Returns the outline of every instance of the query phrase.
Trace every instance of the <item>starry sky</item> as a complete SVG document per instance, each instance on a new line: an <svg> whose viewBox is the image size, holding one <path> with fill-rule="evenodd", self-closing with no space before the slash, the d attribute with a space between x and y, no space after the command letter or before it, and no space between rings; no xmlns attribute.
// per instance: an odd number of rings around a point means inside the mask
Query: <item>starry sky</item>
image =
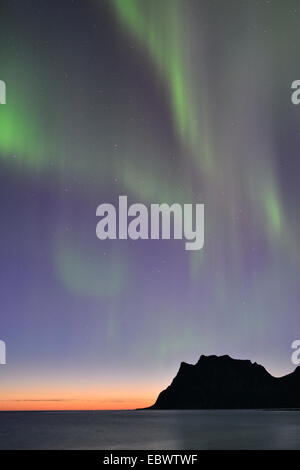
<svg viewBox="0 0 300 470"><path fill-rule="evenodd" d="M293 371L291 342L299 338L300 260L298 241L300 237L299 184L300 108L291 103L291 82L300 78L300 5L296 0L93 0L0 0L0 79L7 83L7 105L0 105L0 180L1 240L0 246L1 306L0 338L7 344L7 365L0 367L0 409L94 409L131 408L153 404L159 391L170 383L181 361L196 362L201 354L225 354L262 363L274 376ZM202 251L185 251L183 240L99 240L96 236L96 207L103 202L117 204L119 194L126 194L130 203L205 203L205 243Z"/></svg>

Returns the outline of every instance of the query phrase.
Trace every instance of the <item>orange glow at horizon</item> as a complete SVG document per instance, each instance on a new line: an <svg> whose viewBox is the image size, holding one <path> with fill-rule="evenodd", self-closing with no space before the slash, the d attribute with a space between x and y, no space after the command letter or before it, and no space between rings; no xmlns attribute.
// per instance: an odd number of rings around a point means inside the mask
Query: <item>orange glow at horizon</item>
<svg viewBox="0 0 300 470"><path fill-rule="evenodd" d="M83 399L71 400L64 399L48 400L20 400L16 401L8 400L2 400L0 407L0 411L54 411L101 410L132 410L139 408L147 407L153 404L155 400L151 399L138 398L135 400L129 397L122 400L116 401L88 400Z"/></svg>
<svg viewBox="0 0 300 470"><path fill-rule="evenodd" d="M123 410L141 408L152 405L155 401L160 390L160 387L150 390L148 386L144 388L140 387L124 387L110 388L106 387L98 392L97 391L66 389L59 388L50 390L46 389L37 390L35 387L16 391L4 390L0 391L0 411L29 411L82 410Z"/></svg>
<svg viewBox="0 0 300 470"><path fill-rule="evenodd" d="M116 380L112 381L106 377L101 380L88 377L69 376L59 374L55 377L48 372L39 371L36 375L29 378L26 374L12 380L3 380L0 391L0 411L36 411L103 410L132 410L150 406L154 404L160 392L170 384L170 378L161 376L154 381L143 377L136 378L130 377L131 384L124 380ZM291 371L277 369L275 374L272 370L272 375L276 377L284 376Z"/></svg>

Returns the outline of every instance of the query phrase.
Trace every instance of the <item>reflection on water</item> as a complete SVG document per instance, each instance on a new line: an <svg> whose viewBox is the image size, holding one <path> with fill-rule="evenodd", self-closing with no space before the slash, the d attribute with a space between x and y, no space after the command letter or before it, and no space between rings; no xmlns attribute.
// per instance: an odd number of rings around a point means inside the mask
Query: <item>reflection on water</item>
<svg viewBox="0 0 300 470"><path fill-rule="evenodd" d="M40 412L0 412L0 449L168 449L300 449L300 411L250 411L246 410L234 411L118 411Z"/></svg>

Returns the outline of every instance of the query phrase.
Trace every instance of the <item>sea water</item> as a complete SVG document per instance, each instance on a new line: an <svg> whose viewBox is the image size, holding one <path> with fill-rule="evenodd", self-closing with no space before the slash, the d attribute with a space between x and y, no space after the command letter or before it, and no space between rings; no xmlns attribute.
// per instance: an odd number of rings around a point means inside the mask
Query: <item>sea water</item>
<svg viewBox="0 0 300 470"><path fill-rule="evenodd" d="M300 449L300 411L221 410L213 411L149 411L98 411L34 412L0 412L0 449L105 449L109 450L124 449L168 450L217 449Z"/></svg>

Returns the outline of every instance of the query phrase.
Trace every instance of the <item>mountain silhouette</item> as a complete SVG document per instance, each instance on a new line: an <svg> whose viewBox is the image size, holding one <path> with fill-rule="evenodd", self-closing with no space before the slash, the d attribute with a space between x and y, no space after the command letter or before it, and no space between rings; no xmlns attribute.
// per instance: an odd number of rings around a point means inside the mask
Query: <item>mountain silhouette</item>
<svg viewBox="0 0 300 470"><path fill-rule="evenodd" d="M202 355L197 363L193 365L182 362L176 376L168 387L160 393L154 405L146 409L239 409L300 408L300 367L296 367L295 371L283 377L277 378L268 373L264 367L249 360L240 360L234 359L227 355L221 356L206 356Z"/></svg>

